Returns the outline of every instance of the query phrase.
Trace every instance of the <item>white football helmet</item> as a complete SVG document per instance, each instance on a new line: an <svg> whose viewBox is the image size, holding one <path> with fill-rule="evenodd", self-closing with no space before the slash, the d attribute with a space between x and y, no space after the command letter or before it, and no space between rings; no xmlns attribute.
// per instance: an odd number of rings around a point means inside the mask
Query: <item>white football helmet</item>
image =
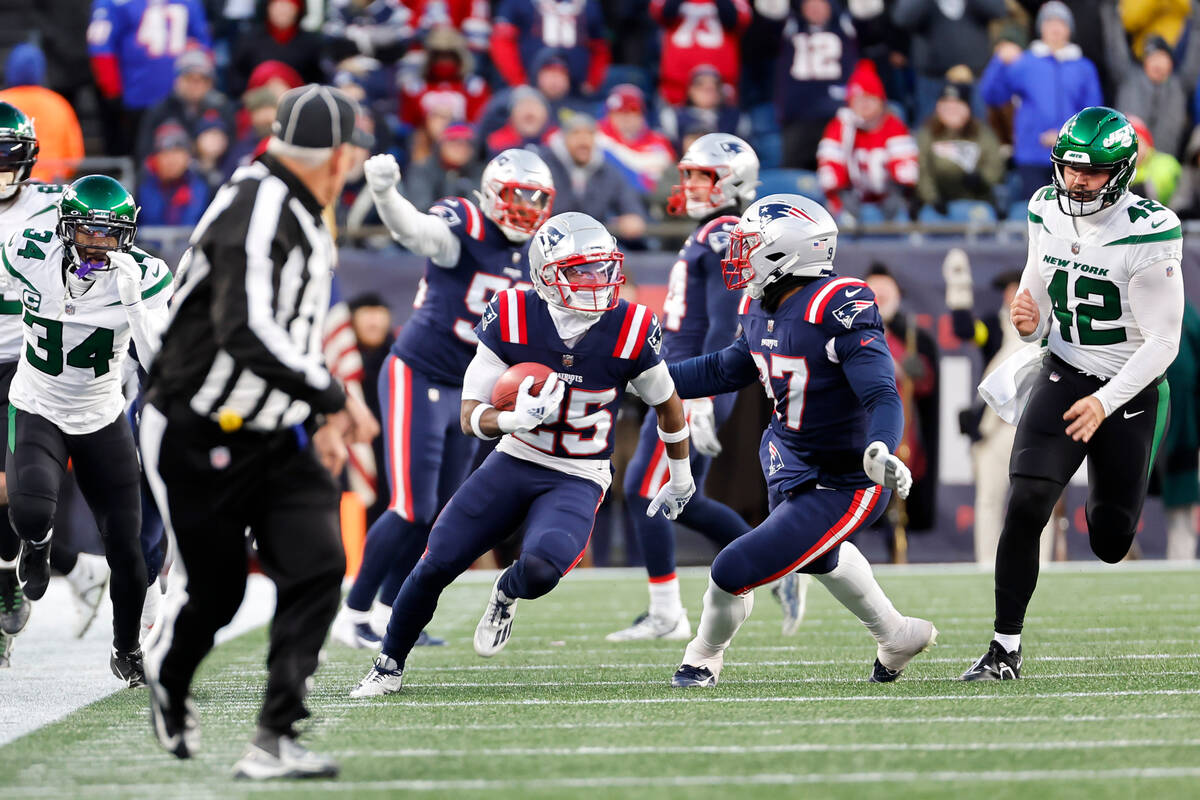
<svg viewBox="0 0 1200 800"><path fill-rule="evenodd" d="M681 183L673 187L667 206L668 213L700 219L719 209L753 202L759 182L759 160L752 147L739 137L724 133L710 133L696 139L678 162ZM713 175L713 187L707 201L695 200L689 197L685 188L687 170L703 170Z"/></svg>
<svg viewBox="0 0 1200 800"><path fill-rule="evenodd" d="M554 195L553 180L549 169L540 157L531 151L520 149L508 149L495 156L487 165L482 173L480 199L482 212L497 224L510 241L521 242L527 241L551 215Z"/></svg>
<svg viewBox="0 0 1200 800"><path fill-rule="evenodd" d="M785 275L819 277L831 274L836 247L838 229L831 215L819 204L803 196L792 194L773 194L759 200L745 211L731 235L726 257L721 263L726 285L730 290L742 288L753 298L760 299L766 287Z"/></svg>
<svg viewBox="0 0 1200 800"><path fill-rule="evenodd" d="M624 256L618 249L616 240L603 224L586 214L578 212L566 212L552 217L537 231L529 248L530 275L536 291L549 304L587 314L598 314L615 308L618 302L618 290L625 280L621 272Z"/></svg>

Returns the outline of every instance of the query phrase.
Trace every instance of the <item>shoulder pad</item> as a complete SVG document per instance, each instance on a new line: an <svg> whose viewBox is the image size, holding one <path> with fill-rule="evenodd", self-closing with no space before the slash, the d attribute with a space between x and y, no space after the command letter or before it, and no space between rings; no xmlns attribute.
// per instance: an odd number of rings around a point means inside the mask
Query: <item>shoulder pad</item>
<svg viewBox="0 0 1200 800"><path fill-rule="evenodd" d="M656 315L646 306L636 303L622 303L614 312L622 315L621 327L617 337L612 356L616 358L635 360L642 354L643 348L648 343L657 356L661 351L662 339L661 327Z"/></svg>
<svg viewBox="0 0 1200 800"><path fill-rule="evenodd" d="M737 313L739 316L747 314L751 308L752 298L748 295L743 294L739 301L737 309Z"/></svg>
<svg viewBox="0 0 1200 800"><path fill-rule="evenodd" d="M484 217L480 209L471 201L462 197L450 197L440 199L429 209L429 213L443 219L456 234L478 240L483 240L485 233Z"/></svg>
<svg viewBox="0 0 1200 800"><path fill-rule="evenodd" d="M712 220L703 226L695 235L695 241L702 244L707 244L716 253L723 255L727 249L731 233L739 221L739 217L727 215Z"/></svg>
<svg viewBox="0 0 1200 800"><path fill-rule="evenodd" d="M874 295L865 282L856 278L836 278L829 280L812 295L805 309L804 320L827 330L833 335L860 327L871 327L879 324Z"/></svg>

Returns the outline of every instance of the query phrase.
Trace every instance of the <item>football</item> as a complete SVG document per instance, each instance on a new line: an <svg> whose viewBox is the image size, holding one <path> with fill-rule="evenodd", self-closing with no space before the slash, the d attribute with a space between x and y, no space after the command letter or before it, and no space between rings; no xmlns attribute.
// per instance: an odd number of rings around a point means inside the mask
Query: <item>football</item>
<svg viewBox="0 0 1200 800"><path fill-rule="evenodd" d="M497 381L492 391L492 405L499 410L506 411L514 409L520 385L527 376L533 376L535 380L531 391L534 395L539 392L550 375L554 372L551 368L537 362L522 362L508 368Z"/></svg>

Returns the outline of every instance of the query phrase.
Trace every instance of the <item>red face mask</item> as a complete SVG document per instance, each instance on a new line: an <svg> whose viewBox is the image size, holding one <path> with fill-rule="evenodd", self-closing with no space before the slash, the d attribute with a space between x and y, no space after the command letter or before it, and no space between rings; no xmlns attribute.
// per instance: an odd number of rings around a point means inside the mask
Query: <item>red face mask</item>
<svg viewBox="0 0 1200 800"><path fill-rule="evenodd" d="M746 233L736 228L731 234L726 256L721 262L722 272L727 289L734 290L746 287L754 276L754 270L750 263L750 257L753 251L762 246L762 236L757 233Z"/></svg>
<svg viewBox="0 0 1200 800"><path fill-rule="evenodd" d="M505 183L497 193L497 200L494 207L494 221L516 230L532 234L551 216L554 196L554 189L531 184Z"/></svg>
<svg viewBox="0 0 1200 800"><path fill-rule="evenodd" d="M618 288L626 281L622 273L623 254L615 252L584 255L574 255L560 261L547 264L542 267L545 283L558 289L565 308L593 313L615 309L619 300Z"/></svg>

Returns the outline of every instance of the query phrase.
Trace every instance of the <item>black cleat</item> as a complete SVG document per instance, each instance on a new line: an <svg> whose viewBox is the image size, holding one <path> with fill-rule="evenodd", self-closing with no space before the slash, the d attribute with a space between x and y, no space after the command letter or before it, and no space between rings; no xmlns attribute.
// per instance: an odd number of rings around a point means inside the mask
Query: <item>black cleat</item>
<svg viewBox="0 0 1200 800"><path fill-rule="evenodd" d="M1020 672L1023 660L1020 647L1014 652L1010 652L994 640L990 643L988 651L967 670L962 675L960 679L964 681L999 680L1012 680L1020 678Z"/></svg>
<svg viewBox="0 0 1200 800"><path fill-rule="evenodd" d="M679 667L671 679L671 686L675 688L708 688L715 687L717 683L717 676L706 667L700 667L684 664Z"/></svg>
<svg viewBox="0 0 1200 800"><path fill-rule="evenodd" d="M128 687L140 687L146 685L143 660L143 654L140 648L130 652L123 652L113 648L110 660L110 668L115 676L126 683Z"/></svg>
<svg viewBox="0 0 1200 800"><path fill-rule="evenodd" d="M22 590L26 599L33 601L40 600L44 595L50 579L50 541L45 542L41 546L22 540L17 569L17 576Z"/></svg>
<svg viewBox="0 0 1200 800"><path fill-rule="evenodd" d="M150 717L152 728L161 746L179 759L187 759L197 752L199 741L199 730L197 712L190 697L186 698L182 704L172 702L166 689L158 682L148 682L150 689Z"/></svg>
<svg viewBox="0 0 1200 800"><path fill-rule="evenodd" d="M26 599L16 575L16 569L0 569L0 633L14 636L23 630L29 618L31 610L31 604Z"/></svg>
<svg viewBox="0 0 1200 800"><path fill-rule="evenodd" d="M872 672L869 678L869 682L876 683L888 683L893 682L902 675L903 670L892 670L883 665L877 657L874 663Z"/></svg>

